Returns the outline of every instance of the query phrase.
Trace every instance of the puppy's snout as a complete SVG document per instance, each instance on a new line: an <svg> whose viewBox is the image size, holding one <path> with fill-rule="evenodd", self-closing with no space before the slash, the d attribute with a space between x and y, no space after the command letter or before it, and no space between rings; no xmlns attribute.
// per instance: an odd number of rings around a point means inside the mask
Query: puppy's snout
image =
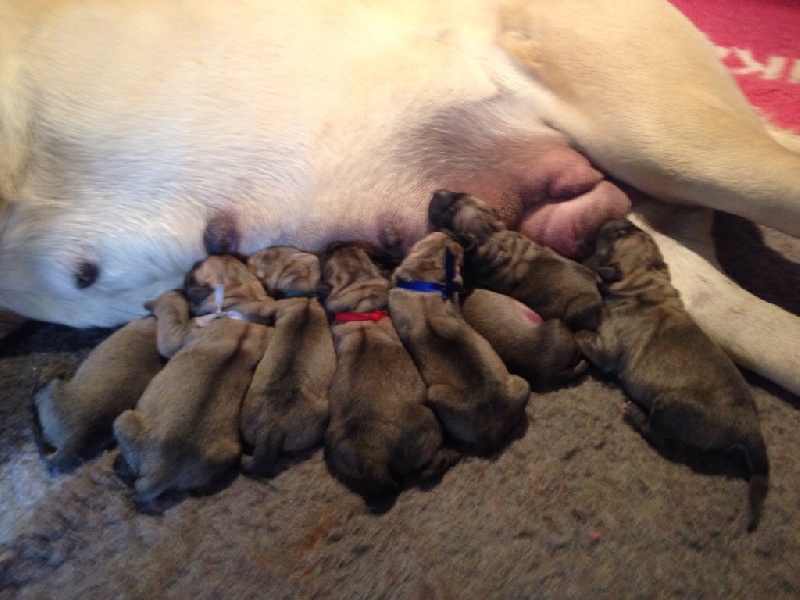
<svg viewBox="0 0 800 600"><path fill-rule="evenodd" d="M463 196L465 194L453 192L445 189L440 189L435 191L431 199L428 210L429 224L433 227L437 227L446 225L445 219L452 212L455 200Z"/></svg>

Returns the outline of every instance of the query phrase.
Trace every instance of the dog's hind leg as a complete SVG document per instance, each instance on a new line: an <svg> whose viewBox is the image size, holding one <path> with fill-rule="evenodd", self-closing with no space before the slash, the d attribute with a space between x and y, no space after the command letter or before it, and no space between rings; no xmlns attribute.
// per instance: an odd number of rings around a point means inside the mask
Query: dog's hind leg
<svg viewBox="0 0 800 600"><path fill-rule="evenodd" d="M725 210L800 238L800 145L791 135L770 130L747 101L705 37L685 17L665 0L594 0L589 11L582 0L548 0L532 3L521 0L509 0L501 16L500 43L517 65L531 76L530 101L533 112L544 122L562 132L603 171L659 199Z"/></svg>
<svg viewBox="0 0 800 600"><path fill-rule="evenodd" d="M654 201L644 201L637 204L630 219L654 237L669 267L673 285L679 292L688 311L697 324L739 365L772 380L795 394L800 393L800 318L749 293L723 274L717 262L711 230L712 226L713 212L706 209L670 207Z"/></svg>
<svg viewBox="0 0 800 600"><path fill-rule="evenodd" d="M252 459L248 461L243 458L242 465L243 469L247 474L255 476L272 476L276 474L276 466L279 456L285 445L285 433L274 426L271 426L268 431L257 440L253 452Z"/></svg>

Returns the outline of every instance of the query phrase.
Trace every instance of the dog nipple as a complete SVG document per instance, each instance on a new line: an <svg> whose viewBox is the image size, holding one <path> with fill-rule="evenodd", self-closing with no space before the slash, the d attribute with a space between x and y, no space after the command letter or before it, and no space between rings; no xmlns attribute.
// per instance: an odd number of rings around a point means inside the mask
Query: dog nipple
<svg viewBox="0 0 800 600"><path fill-rule="evenodd" d="M240 244L240 234L237 221L234 215L229 212L221 211L210 217L206 225L203 235L203 242L204 248L209 255L231 254L237 252Z"/></svg>
<svg viewBox="0 0 800 600"><path fill-rule="evenodd" d="M76 286L79 289L84 289L89 287L97 281L99 274L99 267L96 263L85 261L78 265L78 267L73 274Z"/></svg>

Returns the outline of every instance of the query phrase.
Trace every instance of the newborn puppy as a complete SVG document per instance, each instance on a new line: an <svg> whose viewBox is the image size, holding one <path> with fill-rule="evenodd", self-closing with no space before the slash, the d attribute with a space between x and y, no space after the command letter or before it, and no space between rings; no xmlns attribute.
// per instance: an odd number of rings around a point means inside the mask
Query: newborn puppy
<svg viewBox="0 0 800 600"><path fill-rule="evenodd" d="M266 352L258 365L243 404L241 418L241 433L246 445L253 448L252 457L243 456L242 465L244 470L256 475L273 475L280 453L299 452L315 446L322 441L329 417L328 392L335 368L336 358L327 314L317 298L320 276L319 261L316 255L286 246L277 246L254 254L248 260L248 267L258 278L271 296L277 299L274 328Z"/></svg>
<svg viewBox="0 0 800 600"><path fill-rule="evenodd" d="M87 457L113 444L112 426L114 419L124 411L133 408L149 383L162 368L164 361L158 352L156 342L156 318L146 317L130 323L115 332L95 348L83 362L69 382L57 377L38 389L34 398L34 414L37 441L47 465L59 472L72 469Z"/></svg>
<svg viewBox="0 0 800 600"><path fill-rule="evenodd" d="M336 245L326 251L322 264L326 310L334 315L332 330L337 359L336 371L330 391L330 421L325 438L326 456L332 468L355 488L366 494L384 494L396 490L407 476L418 473L423 481L440 476L459 457L455 451L444 447L442 430L432 410L425 405L426 387L410 356L403 346L387 313L389 281L372 261L364 247L357 245Z"/></svg>
<svg viewBox="0 0 800 600"><path fill-rule="evenodd" d="M575 329L596 329L602 305L595 275L583 265L565 258L548 248L540 245L520 233L509 231L491 207L476 197L444 190L435 192L429 204L429 224L434 228L450 234L468 250L465 260L464 277L469 287L486 288L514 298L533 309L545 319L559 318Z"/></svg>
<svg viewBox="0 0 800 600"><path fill-rule="evenodd" d="M475 289L468 294L461 303L461 313L467 323L488 341L512 373L523 377L532 385L545 385L565 383L574 379L586 372L588 366L575 340L573 331L560 319L555 318L545 321L531 309L513 298L484 289Z"/></svg>
<svg viewBox="0 0 800 600"><path fill-rule="evenodd" d="M461 286L460 265L463 259L463 248L445 233L435 231L415 244L393 275L394 288L389 292L389 310L397 333L411 355L427 386L428 405L434 410L444 430L465 450L487 454L496 451L510 431L523 419L530 391L528 383L518 376L510 375L502 360L487 341L468 325L461 315L455 297L457 288ZM446 266L446 252L450 252L451 264Z"/></svg>
<svg viewBox="0 0 800 600"><path fill-rule="evenodd" d="M185 296L177 291L168 292L146 305L158 319L158 349L170 361L148 386L135 409L123 412L114 423L114 431L120 446L122 458L135 478L135 491L140 502L152 504L157 497L168 490L189 490L207 486L238 462L241 454L239 423L241 403L253 376L253 371L266 350L268 330L264 325L272 322L276 306L258 280L237 257L224 255L209 257L195 265L185 278Z"/></svg>
<svg viewBox="0 0 800 600"><path fill-rule="evenodd" d="M603 279L604 308L598 331L577 333L578 343L589 360L605 371L614 373L640 409L631 404L631 421L646 438L659 445L671 440L709 451L717 451L735 448L744 450L750 467L750 516L748 529L753 530L757 526L768 489L769 464L766 446L760 430L756 406L744 378L730 359L695 323L686 312L677 292L671 285L668 270L656 245L650 236L625 219L610 222L601 229L595 254L587 260Z"/></svg>

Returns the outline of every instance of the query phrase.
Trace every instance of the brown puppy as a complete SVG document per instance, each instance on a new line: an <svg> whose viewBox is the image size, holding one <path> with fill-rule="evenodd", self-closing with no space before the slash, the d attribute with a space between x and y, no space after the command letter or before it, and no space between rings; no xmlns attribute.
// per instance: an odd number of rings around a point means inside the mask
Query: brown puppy
<svg viewBox="0 0 800 600"><path fill-rule="evenodd" d="M473 196L438 189L429 203L429 224L434 228L450 234L468 250L465 260L464 277L469 287L486 288L512 297L533 309L545 319L560 318L574 329L595 329L598 323L602 302L596 285L597 279L591 271L582 265L564 257L517 232L508 231L494 210L481 200Z"/></svg>
<svg viewBox="0 0 800 600"><path fill-rule="evenodd" d="M367 493L388 493L396 490L407 476L418 472L422 480L436 478L458 459L456 451L444 447L442 430L432 410L425 405L426 387L410 356L403 346L386 311L388 305L389 281L372 261L364 248L357 245L336 245L326 252L322 264L326 310L334 315L332 329L337 358L335 376L330 391L330 420L325 439L326 456L335 471L358 490Z"/></svg>
<svg viewBox="0 0 800 600"><path fill-rule="evenodd" d="M561 320L556 318L543 321L540 316L531 309L513 298L486 289L474 289L461 302L461 312L466 322L488 341L504 362L511 373L522 376L532 385L543 385L563 383L573 380L587 371L588 365L575 340L573 331Z"/></svg>
<svg viewBox="0 0 800 600"><path fill-rule="evenodd" d="M443 428L463 449L484 454L495 452L512 429L523 419L530 391L528 383L518 376L510 375L504 363L488 342L469 326L460 314L456 290L461 285L460 266L463 259L463 247L445 233L435 231L415 244L393 275L394 288L389 292L389 309L397 333L414 360L428 388L428 404L435 412ZM449 250L451 264L446 270L446 254Z"/></svg>
<svg viewBox="0 0 800 600"><path fill-rule="evenodd" d="M255 253L248 260L248 267L258 278L271 296L277 298L274 329L266 352L258 365L243 404L241 418L241 433L246 444L253 448L252 457L242 456L243 470L258 475L273 475L279 454L303 451L321 443L329 416L328 393L336 365L336 358L327 314L317 298L320 275L318 256L287 246L277 246Z"/></svg>
<svg viewBox="0 0 800 600"><path fill-rule="evenodd" d="M237 462L241 454L239 423L241 403L251 381L254 369L266 349L268 329L262 323L271 323L276 303L267 296L261 284L240 260L231 256L212 256L196 264L186 277L185 296L177 291L168 292L146 305L158 318L158 349L171 360L145 390L135 410L124 411L114 423L114 431L120 446L122 457L134 476L137 500L149 504L167 490L189 490L207 486Z"/></svg>
<svg viewBox="0 0 800 600"><path fill-rule="evenodd" d="M37 439L47 465L59 472L74 468L81 460L113 443L112 423L123 411L133 408L149 383L161 369L165 361L158 353L156 341L156 318L145 317L132 322L115 332L94 349L80 366L70 381L57 377L38 389L34 398Z"/></svg>
<svg viewBox="0 0 800 600"><path fill-rule="evenodd" d="M597 251L587 261L603 279L604 307L598 333L578 332L578 342L588 359L605 371L614 373L635 402L629 415L633 423L647 439L658 444L672 440L709 451L739 448L745 451L750 468L750 516L748 529L752 530L757 526L768 489L769 464L766 446L760 430L756 406L744 378L731 360L689 317L677 292L671 285L669 272L655 243L650 236L626 220L615 220L603 227L597 242Z"/></svg>

